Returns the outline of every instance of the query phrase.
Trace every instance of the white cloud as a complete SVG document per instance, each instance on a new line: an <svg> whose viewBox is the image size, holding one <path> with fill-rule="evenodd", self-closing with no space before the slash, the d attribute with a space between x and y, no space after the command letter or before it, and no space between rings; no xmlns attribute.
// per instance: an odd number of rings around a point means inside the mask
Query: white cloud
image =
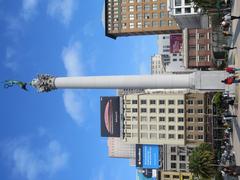
<svg viewBox="0 0 240 180"><path fill-rule="evenodd" d="M37 147L34 143L35 139L25 138L15 138L17 139L12 139L7 142L4 147L4 154L7 159L11 169L15 176L21 176L29 180L39 180L46 176L47 177L53 176L54 174L58 172L65 167L68 161L69 154L63 151L60 143L55 140L48 140L47 146L43 146ZM44 136L44 142L46 139Z"/></svg>
<svg viewBox="0 0 240 180"><path fill-rule="evenodd" d="M79 125L81 125L83 121L84 117L83 118L82 105L82 100L80 96L80 94L78 94L75 92L73 92L77 90L64 90L63 97L64 103L66 110L73 120Z"/></svg>
<svg viewBox="0 0 240 180"><path fill-rule="evenodd" d="M64 24L67 25L70 23L72 16L76 6L76 0L49 0L48 8L47 9L47 13L51 16L56 18Z"/></svg>
<svg viewBox="0 0 240 180"><path fill-rule="evenodd" d="M103 28L105 29L105 3L103 4L102 13L101 20Z"/></svg>
<svg viewBox="0 0 240 180"><path fill-rule="evenodd" d="M79 42L75 42L73 43L72 43L67 47L64 48L62 52L62 57L66 71L68 76L77 76L82 74L82 68L83 70L81 63L81 46Z"/></svg>
<svg viewBox="0 0 240 180"><path fill-rule="evenodd" d="M35 11L38 3L38 0L23 0L22 5L22 15L25 20L28 20L37 12Z"/></svg>
<svg viewBox="0 0 240 180"><path fill-rule="evenodd" d="M62 57L66 71L67 71L67 76L78 76L83 74L83 68L81 62L81 46L79 42L74 42L69 45L69 46L64 48L62 52ZM77 90L65 90L63 94L64 105L65 105L66 110L73 120L79 125L83 122L82 103L82 99L80 94L75 91Z"/></svg>

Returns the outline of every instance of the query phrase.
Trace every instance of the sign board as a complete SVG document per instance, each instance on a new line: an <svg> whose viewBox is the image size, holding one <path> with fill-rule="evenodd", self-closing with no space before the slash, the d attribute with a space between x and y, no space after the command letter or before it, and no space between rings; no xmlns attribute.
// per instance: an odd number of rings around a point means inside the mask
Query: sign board
<svg viewBox="0 0 240 180"><path fill-rule="evenodd" d="M147 145L137 144L136 147L136 165L137 167L141 167L147 169L156 169L160 168L160 147L157 145Z"/></svg>
<svg viewBox="0 0 240 180"><path fill-rule="evenodd" d="M183 40L182 39L182 35L180 34L172 34L174 35L170 35L170 52L173 53L180 53L181 47L182 49L182 44Z"/></svg>
<svg viewBox="0 0 240 180"><path fill-rule="evenodd" d="M101 136L104 137L120 137L120 98L117 96L113 96L109 97L100 97L101 113Z"/></svg>

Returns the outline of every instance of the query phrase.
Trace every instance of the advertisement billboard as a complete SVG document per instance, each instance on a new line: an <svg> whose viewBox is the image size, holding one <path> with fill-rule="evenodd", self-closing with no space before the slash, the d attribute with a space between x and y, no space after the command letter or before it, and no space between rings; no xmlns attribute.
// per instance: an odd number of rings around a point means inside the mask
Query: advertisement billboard
<svg viewBox="0 0 240 180"><path fill-rule="evenodd" d="M146 145L136 144L136 165L137 167L141 167L147 169L156 169L160 168L160 147L157 145Z"/></svg>
<svg viewBox="0 0 240 180"><path fill-rule="evenodd" d="M100 101L101 111L100 109L101 115L101 136L104 137L120 137L120 98L117 96L112 96L110 97L100 97Z"/></svg>
<svg viewBox="0 0 240 180"><path fill-rule="evenodd" d="M155 177L146 177L143 173L139 172L137 172L136 180L157 180L157 178Z"/></svg>
<svg viewBox="0 0 240 180"><path fill-rule="evenodd" d="M182 49L182 44L183 40L182 39L182 35L180 34L172 34L174 35L170 35L170 52L173 53L180 53L181 47Z"/></svg>

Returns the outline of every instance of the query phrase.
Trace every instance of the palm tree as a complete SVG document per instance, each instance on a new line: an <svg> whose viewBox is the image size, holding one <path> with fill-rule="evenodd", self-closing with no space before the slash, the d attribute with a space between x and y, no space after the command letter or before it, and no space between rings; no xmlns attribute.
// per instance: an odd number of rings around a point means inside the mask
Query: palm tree
<svg viewBox="0 0 240 180"><path fill-rule="evenodd" d="M216 173L216 166L214 165L215 159L214 152L213 154L212 149L210 145L206 143L204 143L194 149L191 154L189 158L189 170L199 179L207 179L213 177Z"/></svg>

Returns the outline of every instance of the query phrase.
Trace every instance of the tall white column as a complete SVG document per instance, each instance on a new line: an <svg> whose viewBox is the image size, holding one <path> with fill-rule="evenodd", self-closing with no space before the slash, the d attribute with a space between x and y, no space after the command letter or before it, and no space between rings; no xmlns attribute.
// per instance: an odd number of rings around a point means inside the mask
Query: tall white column
<svg viewBox="0 0 240 180"><path fill-rule="evenodd" d="M225 89L225 85L220 81L226 78L227 74L223 71L197 71L192 73L178 74L172 74L150 75L146 75L124 76L94 76L72 77L55 77L48 75L38 75L38 77L31 82L31 85L36 88L41 92L47 92L57 88L70 89L74 88L77 89L101 89L130 88L153 89L177 89L184 88L206 90L221 90Z"/></svg>
<svg viewBox="0 0 240 180"><path fill-rule="evenodd" d="M93 89L97 88L104 89L133 88L154 88L189 88L193 88L194 86L193 74L183 74L179 75L173 74L164 74L162 75L152 75L130 76L101 76L73 77L57 77L55 80L55 87L58 88L93 88Z"/></svg>

